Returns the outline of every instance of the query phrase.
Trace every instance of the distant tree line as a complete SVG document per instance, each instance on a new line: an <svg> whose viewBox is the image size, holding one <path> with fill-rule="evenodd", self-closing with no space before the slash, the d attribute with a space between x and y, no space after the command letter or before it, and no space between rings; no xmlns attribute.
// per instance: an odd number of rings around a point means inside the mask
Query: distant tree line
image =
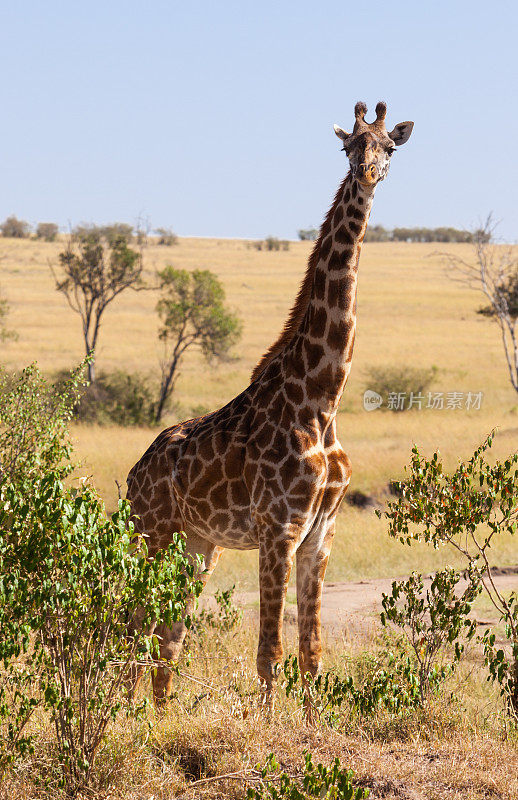
<svg viewBox="0 0 518 800"><path fill-rule="evenodd" d="M454 243L472 243L479 237L484 235L484 231L471 231L461 230L451 227L440 227L436 228L418 227L399 227L392 229L386 229L381 225L375 225L367 228L364 242L386 242L390 241L405 242L431 242Z"/></svg>
<svg viewBox="0 0 518 800"><path fill-rule="evenodd" d="M171 246L177 243L177 236L171 228L159 228L152 230L148 224L139 223L135 226L126 223L116 222L108 225L90 225L82 224L75 227L71 232L73 236L81 236L86 232L90 233L94 230L98 232L100 236L110 242L123 239L127 244L136 241L139 245L145 243L150 235L154 234L157 238L156 244L160 245ZM23 239L34 238L49 242L55 241L59 232L59 226L52 222L40 222L34 227L25 220L19 219L14 215L10 215L0 225L0 233L2 237Z"/></svg>
<svg viewBox="0 0 518 800"><path fill-rule="evenodd" d="M388 230L381 225L368 226L364 240L366 242L431 242L454 243L472 243L487 234L484 230L469 231L461 230L451 227L428 228L424 227L400 227ZM315 241L319 232L317 228L299 229L298 234L299 239L303 241Z"/></svg>

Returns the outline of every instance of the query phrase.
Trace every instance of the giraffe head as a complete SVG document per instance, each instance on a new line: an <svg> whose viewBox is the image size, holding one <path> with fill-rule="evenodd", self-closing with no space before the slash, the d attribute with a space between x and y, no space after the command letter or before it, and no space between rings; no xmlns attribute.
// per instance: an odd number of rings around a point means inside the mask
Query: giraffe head
<svg viewBox="0 0 518 800"><path fill-rule="evenodd" d="M385 126L386 104L380 101L376 107L376 120L370 124L364 120L368 109L362 101L355 104L355 123L352 133L348 133L338 126L334 126L335 133L343 142L343 148L348 156L353 176L365 187L373 187L387 176L391 157L397 146L404 144L410 137L413 127L413 122L408 121L399 123L388 133Z"/></svg>

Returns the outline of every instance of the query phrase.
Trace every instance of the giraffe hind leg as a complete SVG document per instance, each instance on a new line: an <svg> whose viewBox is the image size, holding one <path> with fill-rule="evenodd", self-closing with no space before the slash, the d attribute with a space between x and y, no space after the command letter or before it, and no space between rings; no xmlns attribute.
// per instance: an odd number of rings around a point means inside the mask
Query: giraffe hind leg
<svg viewBox="0 0 518 800"><path fill-rule="evenodd" d="M143 458L132 470L128 478L128 488L127 497L131 504L136 533L146 537L149 555L153 556L158 550L168 545L172 533L187 529L178 510L166 471L160 464L162 476L150 491L146 491L146 475L148 471L158 471L155 459L160 458L160 454L150 452L147 458ZM186 530L186 553L195 558L199 553L203 560L199 576L204 585L215 567L223 548L214 545L193 532ZM186 627L183 619L169 628L159 621L153 629L159 639L160 658L170 661L178 658L185 637ZM153 674L153 688L155 701L163 702L171 692L172 684L171 670L165 667L157 667ZM128 690L130 697L134 696L145 669L136 665L132 669L128 682ZM194 600L190 598L184 611L184 619L193 608ZM139 625L138 614L132 629Z"/></svg>
<svg viewBox="0 0 518 800"><path fill-rule="evenodd" d="M160 659L174 663L178 660L186 633L185 617L191 613L194 605L194 599L190 598L184 610L183 619L170 627L163 624L158 624L154 631L159 641L159 649ZM198 576L204 586L215 568L223 549L211 543L194 533L188 532L186 539L186 552L194 558L199 554L203 559ZM157 666L153 671L153 692L155 703L160 706L165 702L172 692L173 675L171 670L166 666Z"/></svg>

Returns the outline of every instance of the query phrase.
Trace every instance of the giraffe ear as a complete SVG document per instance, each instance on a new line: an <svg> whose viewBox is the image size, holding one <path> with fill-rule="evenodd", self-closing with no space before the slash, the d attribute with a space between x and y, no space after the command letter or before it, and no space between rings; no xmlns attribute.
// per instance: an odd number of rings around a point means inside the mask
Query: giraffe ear
<svg viewBox="0 0 518 800"><path fill-rule="evenodd" d="M412 121L404 121L406 122L398 123L395 127L390 133L388 133L389 138L393 140L395 145L398 146L403 144L407 142L412 132L414 124Z"/></svg>
<svg viewBox="0 0 518 800"><path fill-rule="evenodd" d="M337 136L345 142L349 137L350 135L340 127L339 126L335 124L334 127L334 131Z"/></svg>

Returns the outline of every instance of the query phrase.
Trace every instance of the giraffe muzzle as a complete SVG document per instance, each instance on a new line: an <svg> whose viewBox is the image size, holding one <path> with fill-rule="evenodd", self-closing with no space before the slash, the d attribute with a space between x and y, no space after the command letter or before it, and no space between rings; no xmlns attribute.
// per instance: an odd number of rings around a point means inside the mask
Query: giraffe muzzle
<svg viewBox="0 0 518 800"><path fill-rule="evenodd" d="M379 178L378 170L375 164L366 165L364 162L357 167L356 173L356 177L362 184L371 185L377 182Z"/></svg>

